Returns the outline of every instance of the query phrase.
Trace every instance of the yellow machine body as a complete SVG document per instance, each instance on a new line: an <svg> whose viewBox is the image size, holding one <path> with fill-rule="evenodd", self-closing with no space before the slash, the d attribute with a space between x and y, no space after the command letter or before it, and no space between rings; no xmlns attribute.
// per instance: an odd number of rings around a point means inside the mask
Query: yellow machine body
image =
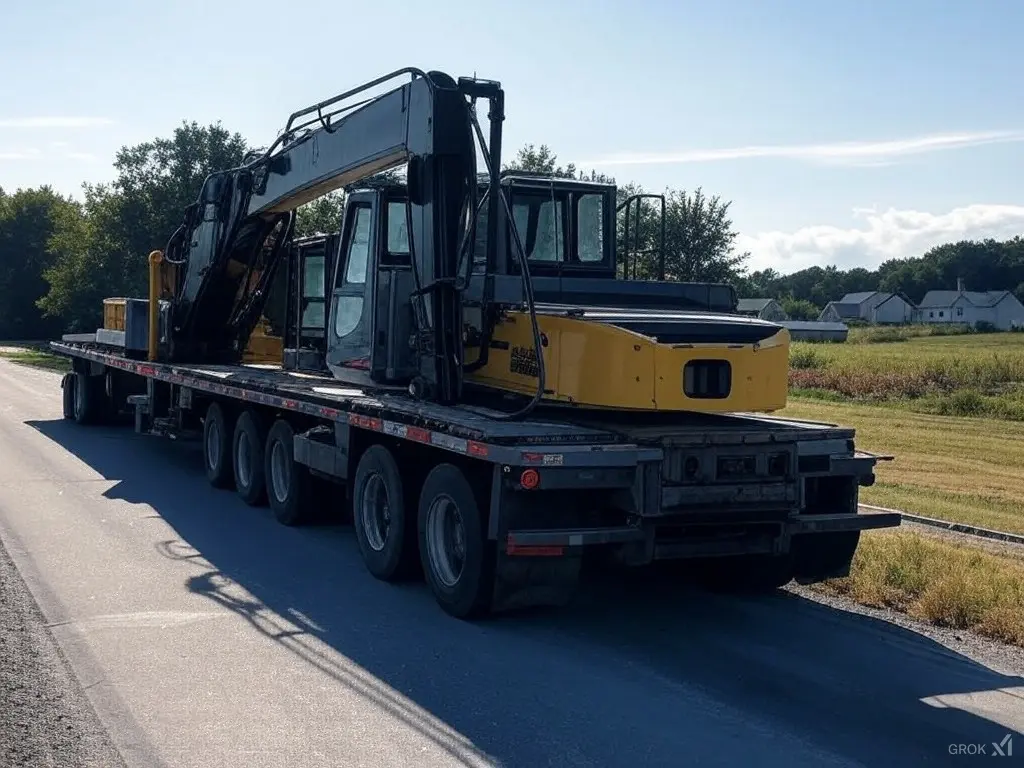
<svg viewBox="0 0 1024 768"><path fill-rule="evenodd" d="M283 338L272 333L269 324L264 317L260 321L256 326L250 336L246 347L243 353L242 362L246 364L271 364L280 365L283 358Z"/></svg>
<svg viewBox="0 0 1024 768"><path fill-rule="evenodd" d="M785 408L788 388L789 331L784 328L758 343L668 344L612 324L574 317L538 314L537 319L542 336L545 371L545 401L578 406L624 410L730 412L769 412ZM490 388L530 395L536 393L536 360L530 317L524 313L514 312L506 314L495 327L486 365L467 376L467 381ZM727 361L730 380L724 397L689 397L684 386L687 364L693 361ZM467 361L480 351L468 348Z"/></svg>

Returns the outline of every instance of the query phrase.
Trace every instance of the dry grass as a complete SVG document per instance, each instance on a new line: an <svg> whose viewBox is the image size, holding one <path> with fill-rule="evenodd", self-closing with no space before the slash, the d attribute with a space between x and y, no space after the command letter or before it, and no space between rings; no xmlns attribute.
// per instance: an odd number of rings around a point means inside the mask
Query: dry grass
<svg viewBox="0 0 1024 768"><path fill-rule="evenodd" d="M986 552L968 545L941 540L905 530L873 532L862 537L849 577L824 582L813 587L820 592L844 596L864 605L893 609L938 626L967 630L1007 643L1024 647L1024 558Z"/></svg>
<svg viewBox="0 0 1024 768"><path fill-rule="evenodd" d="M986 416L1024 421L1024 333L915 336L884 328L867 330L892 332L901 340L887 343L810 344L793 343L791 355L790 387L794 394L819 398L890 403L916 411L944 415Z"/></svg>
<svg viewBox="0 0 1024 768"><path fill-rule="evenodd" d="M793 397L780 415L842 424L856 429L858 449L895 456L893 461L880 463L877 468L875 486L861 489L861 500L866 503L895 508L908 512L1024 534L1024 422L926 415L882 406L823 402Z"/></svg>

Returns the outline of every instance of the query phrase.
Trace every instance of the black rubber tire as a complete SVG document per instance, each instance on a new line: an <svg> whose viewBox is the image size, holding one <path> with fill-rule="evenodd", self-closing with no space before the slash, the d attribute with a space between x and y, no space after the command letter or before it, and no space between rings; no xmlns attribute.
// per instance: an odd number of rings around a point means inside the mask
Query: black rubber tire
<svg viewBox="0 0 1024 768"><path fill-rule="evenodd" d="M266 445L264 452L264 475L266 479L267 497L276 520L284 526L297 526L308 522L311 516L311 489L312 479L306 467L295 462L293 445L294 431L286 420L278 418L272 426L267 436ZM275 474L273 470L274 452L278 445L284 452L284 489L279 489L275 482Z"/></svg>
<svg viewBox="0 0 1024 768"><path fill-rule="evenodd" d="M392 453L383 445L372 445L361 456L354 477L352 508L352 521L358 547L367 570L377 579L390 582L407 579L414 575L418 564L415 521L410 518L405 500L405 492L400 471ZM382 548L377 550L370 544L362 511L369 484L374 478L379 478L382 482L386 497L389 521Z"/></svg>
<svg viewBox="0 0 1024 768"><path fill-rule="evenodd" d="M224 410L218 402L211 402L207 408L204 418L203 449L204 467L208 481L214 488L229 489L234 483L234 472L232 460L232 434L228 427ZM217 445L216 456L210 457L210 440L215 440Z"/></svg>
<svg viewBox="0 0 1024 768"><path fill-rule="evenodd" d="M76 416L75 411L76 373L70 372L65 374L62 380L62 394L63 416L64 420L75 420Z"/></svg>
<svg viewBox="0 0 1024 768"><path fill-rule="evenodd" d="M480 508L472 486L461 469L451 464L440 464L432 469L425 479L420 496L417 519L419 549L423 572L436 600L443 610L456 618L466 619L479 617L489 613L493 592L496 554L495 543L486 539ZM444 497L457 508L463 526L465 549L463 566L454 584L448 587L439 578L431 561L431 553L428 541L428 519L432 505L440 497Z"/></svg>
<svg viewBox="0 0 1024 768"><path fill-rule="evenodd" d="M93 377L77 371L74 375L75 392L74 397L74 418L77 423L83 425L93 425L101 422L105 411L105 404L104 377Z"/></svg>
<svg viewBox="0 0 1024 768"><path fill-rule="evenodd" d="M265 431L258 415L251 410L245 410L237 418L232 440L232 469L236 492L245 503L251 506L264 506L267 501L264 462ZM242 473L239 469L240 463L247 456L239 451L242 440L248 441L248 473Z"/></svg>

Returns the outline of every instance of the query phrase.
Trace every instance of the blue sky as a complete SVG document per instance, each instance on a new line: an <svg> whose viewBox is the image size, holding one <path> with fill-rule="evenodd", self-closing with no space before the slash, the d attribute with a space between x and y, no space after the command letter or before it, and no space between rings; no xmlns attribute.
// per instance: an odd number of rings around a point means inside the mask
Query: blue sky
<svg viewBox="0 0 1024 768"><path fill-rule="evenodd" d="M257 145L269 144L291 111L406 64L501 80L507 92L506 149L546 142L561 158L653 189L701 187L730 201L741 248L754 254L750 265L788 272L814 264L872 267L889 257L914 256L947 239L1024 234L1024 102L1019 97L1024 69L1024 3L1014 0L740 0L696 3L687 0L464 2L371 3L166 0L35 0L5 8L0 59L0 186L8 190L47 183L66 193L77 193L82 182L111 179L113 155L120 146L169 134L182 119L222 123Z"/></svg>

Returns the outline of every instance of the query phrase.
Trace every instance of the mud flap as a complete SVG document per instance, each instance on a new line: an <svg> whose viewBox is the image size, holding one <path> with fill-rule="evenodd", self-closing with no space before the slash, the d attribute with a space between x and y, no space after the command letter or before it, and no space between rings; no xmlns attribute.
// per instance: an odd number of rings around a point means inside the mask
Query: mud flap
<svg viewBox="0 0 1024 768"><path fill-rule="evenodd" d="M545 556L509 555L504 547L498 547L496 559L491 609L493 613L538 606L563 607L571 601L577 590L582 560L581 551L565 550L564 554Z"/></svg>

